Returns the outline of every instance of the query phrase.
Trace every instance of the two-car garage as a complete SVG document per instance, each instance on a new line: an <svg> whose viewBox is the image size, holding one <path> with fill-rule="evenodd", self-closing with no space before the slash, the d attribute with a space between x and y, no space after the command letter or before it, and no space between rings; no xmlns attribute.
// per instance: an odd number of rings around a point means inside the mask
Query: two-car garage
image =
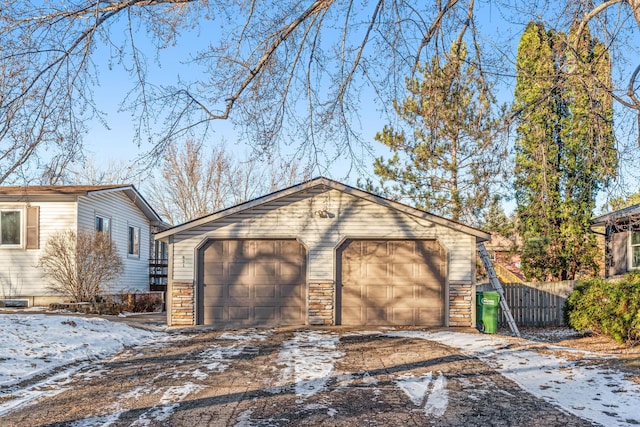
<svg viewBox="0 0 640 427"><path fill-rule="evenodd" d="M313 325L377 325L473 326L476 243L491 239L488 233L372 194L325 178L318 178L160 232L155 238L169 243L169 282L167 300L168 324L173 326L201 324L224 328L255 326Z"/></svg>
<svg viewBox="0 0 640 427"><path fill-rule="evenodd" d="M295 239L236 239L232 240L209 240L199 249L198 264L199 324L229 327L301 325L306 324L306 272L307 256L305 247ZM411 325L442 326L444 322L444 303L443 299L445 259L441 246L434 240L347 240L337 251L338 275L336 294L336 323L346 325Z"/></svg>

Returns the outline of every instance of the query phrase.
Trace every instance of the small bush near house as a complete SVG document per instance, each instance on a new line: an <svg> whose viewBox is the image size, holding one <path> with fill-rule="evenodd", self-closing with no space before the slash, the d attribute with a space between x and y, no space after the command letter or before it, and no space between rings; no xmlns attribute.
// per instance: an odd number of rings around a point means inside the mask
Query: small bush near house
<svg viewBox="0 0 640 427"><path fill-rule="evenodd" d="M121 312L131 312L135 313L154 312L161 311L163 308L163 300L160 294L154 293L125 293L120 294L118 298Z"/></svg>
<svg viewBox="0 0 640 427"><path fill-rule="evenodd" d="M601 278L580 281L569 296L565 305L565 322L570 326L579 331L590 331L597 334L603 334L609 336L619 343L632 343L640 341L640 272L634 272L626 275L617 281L607 281Z"/></svg>
<svg viewBox="0 0 640 427"><path fill-rule="evenodd" d="M106 291L105 284L118 277L122 271L123 267L122 261L116 250L115 246L107 234L94 232L76 232L69 230L51 235L47 242L39 263L44 272L44 276L49 282L48 288L54 292L66 296L76 303L97 301Z"/></svg>

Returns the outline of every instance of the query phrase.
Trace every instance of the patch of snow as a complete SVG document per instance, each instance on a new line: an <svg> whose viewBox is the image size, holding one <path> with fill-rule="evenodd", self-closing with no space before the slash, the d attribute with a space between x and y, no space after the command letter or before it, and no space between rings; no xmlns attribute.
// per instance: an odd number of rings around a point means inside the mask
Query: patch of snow
<svg viewBox="0 0 640 427"><path fill-rule="evenodd" d="M185 400L188 396L205 388L204 386L188 382L180 386L172 386L166 388L160 400L159 405L155 406L149 410L141 414L137 420L130 424L132 426L150 426L152 421L158 422L167 421L179 406L181 402Z"/></svg>
<svg viewBox="0 0 640 427"><path fill-rule="evenodd" d="M557 341L569 338L581 337L583 334L577 331L570 328L542 328L538 329L531 329L522 331L522 337L529 340L536 341Z"/></svg>
<svg viewBox="0 0 640 427"><path fill-rule="evenodd" d="M415 406L424 406L424 410L425 414L437 417L444 415L448 405L448 392L446 387L447 381L441 371L435 381L432 381L432 373L428 372L427 374L417 377L410 374L404 374L397 379L395 383L410 399Z"/></svg>
<svg viewBox="0 0 640 427"><path fill-rule="evenodd" d="M345 355L337 349L339 337L331 332L315 331L300 331L294 333L293 338L283 343L279 356L276 363L283 366L280 380L277 386L282 387L294 383L296 396L305 398L324 390L337 360Z"/></svg>
<svg viewBox="0 0 640 427"><path fill-rule="evenodd" d="M370 385L377 385L379 382L377 378L373 376L372 376L367 372L365 372L362 376L361 381L363 384Z"/></svg>
<svg viewBox="0 0 640 427"><path fill-rule="evenodd" d="M288 419L252 419L251 416L254 410L250 409L240 413L236 420L234 427L275 427L279 426L284 422L288 422Z"/></svg>
<svg viewBox="0 0 640 427"><path fill-rule="evenodd" d="M226 347L222 347L215 345L199 353L198 358L204 362L204 368L205 368L211 371L224 372L230 364L230 359L238 356L243 353L244 346L234 345Z"/></svg>
<svg viewBox="0 0 640 427"><path fill-rule="evenodd" d="M63 366L87 360L101 359L121 351L126 346L147 341L156 337L157 334L149 331L137 329L121 323L115 323L99 318L88 318L65 316L52 316L40 314L2 314L0 318L0 346L3 350L0 360L0 386L8 386L36 376L51 372Z"/></svg>
<svg viewBox="0 0 640 427"><path fill-rule="evenodd" d="M631 424L640 424L640 385L626 379L623 373L596 366L584 366L584 361L603 359L600 355L586 351L573 351L573 354L582 354L579 360L570 360L557 355L539 352L525 347L536 343L529 341L516 342L499 336L449 332L397 331L385 335L427 339L444 344L458 349L468 356L476 357L532 394L560 407L577 416L606 426L627 426ZM568 350L559 346L553 346L553 349Z"/></svg>
<svg viewBox="0 0 640 427"><path fill-rule="evenodd" d="M0 415L6 413L38 398L48 396L54 396L64 391L66 385L71 384L71 376L80 370L89 366L88 363L81 363L52 375L44 380L32 385L18 389L11 387L0 390Z"/></svg>
<svg viewBox="0 0 640 427"><path fill-rule="evenodd" d="M39 397L54 395L63 391L63 387L70 382L70 376L91 365L87 361L94 362L112 355L133 344L145 343L156 339L160 336L158 333L134 328L122 323L116 323L100 318L89 318L28 313L7 313L0 315L0 347L2 351L0 357L0 414L5 413ZM16 384L40 376L46 377L37 383L17 389ZM100 374L100 369L97 367L81 374L86 379Z"/></svg>
<svg viewBox="0 0 640 427"><path fill-rule="evenodd" d="M230 340L247 341L256 340L263 341L270 335L270 331L257 331L254 329L246 329L248 330L237 331L234 333L229 333L231 332L221 334L217 339L224 340Z"/></svg>
<svg viewBox="0 0 640 427"><path fill-rule="evenodd" d="M395 383L410 399L415 406L422 406L432 378L432 373L430 372L418 378L410 374L405 374L399 377L395 382Z"/></svg>
<svg viewBox="0 0 640 427"><path fill-rule="evenodd" d="M430 393L429 393L424 407L426 415L431 415L437 417L443 416L448 406L448 391L446 387L447 383L446 377L440 372L438 378L433 382L433 386Z"/></svg>

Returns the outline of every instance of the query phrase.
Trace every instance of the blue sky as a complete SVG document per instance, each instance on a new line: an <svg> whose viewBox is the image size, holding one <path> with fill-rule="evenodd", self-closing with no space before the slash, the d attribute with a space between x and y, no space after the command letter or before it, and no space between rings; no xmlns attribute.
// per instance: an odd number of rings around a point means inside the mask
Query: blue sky
<svg viewBox="0 0 640 427"><path fill-rule="evenodd" d="M107 129L99 122L91 122L85 140L87 155L96 159L97 162L106 164L110 161L131 161L151 147L145 146L137 147L134 141L132 117L130 111L118 112L119 104L131 85L129 78L118 66L111 67L105 62L98 64L100 69L100 87L96 88L95 97L100 107L106 114ZM192 70L179 64L176 58L184 56L183 46L192 47L206 44L208 40L195 34L184 33L178 42L178 47L166 50L158 63L154 61L149 62L149 78L159 83L165 80L170 83L175 82L178 76L190 78ZM518 41L525 23L505 23L497 9L492 8L489 1L480 12L480 25L485 33L498 33L496 40L507 40L494 47L508 52L514 58ZM369 141L377 155L384 155L389 152L374 140L374 136L388 121L379 113L379 107L365 98L359 107L360 119L359 127L365 141ZM238 141L237 133L229 121L216 121L212 126L214 132L210 140L211 144L225 139L226 146L239 156L244 157L252 151L247 141ZM345 161L337 161L322 173L335 179L343 180L350 184L355 184L356 179L361 176L356 170L346 176L350 164ZM637 119L631 114L620 109L624 114L618 114L616 118L619 139L635 138L631 131ZM637 189L639 172L634 176L634 170L640 169L633 158L637 153L630 153L625 165L628 181ZM511 99L513 87L507 80L499 89L498 97L505 102ZM371 175L373 158L363 150L363 163L369 166L368 170ZM108 56L106 51L99 51L96 58L104 58ZM491 43L495 40L487 39L484 43ZM142 36L138 42L145 41ZM313 175L319 175L316 169Z"/></svg>

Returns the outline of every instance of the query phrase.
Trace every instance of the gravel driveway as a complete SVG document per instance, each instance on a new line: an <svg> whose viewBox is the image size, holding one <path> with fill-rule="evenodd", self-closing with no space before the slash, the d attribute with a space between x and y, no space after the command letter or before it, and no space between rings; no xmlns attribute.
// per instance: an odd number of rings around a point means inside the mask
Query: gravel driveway
<svg viewBox="0 0 640 427"><path fill-rule="evenodd" d="M170 334L167 339L152 345L131 348L110 359L82 367L71 377L50 384L52 394L0 417L1 426L245 426L288 426L299 425L330 426L450 426L521 426L534 425L557 426L586 426L592 423L569 414L530 394L477 359L468 357L445 345L422 339L389 336L381 332L363 332L335 328L318 330L279 329L266 331L248 330L234 332L206 331Z"/></svg>

